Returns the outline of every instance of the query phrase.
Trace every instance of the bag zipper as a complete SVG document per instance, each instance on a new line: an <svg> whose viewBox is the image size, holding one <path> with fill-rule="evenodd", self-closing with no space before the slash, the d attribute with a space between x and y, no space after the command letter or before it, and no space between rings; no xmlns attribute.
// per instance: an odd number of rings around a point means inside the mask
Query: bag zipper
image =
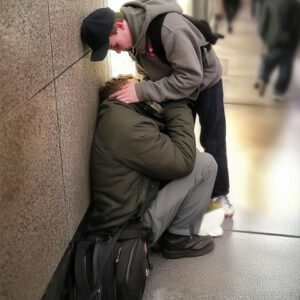
<svg viewBox="0 0 300 300"><path fill-rule="evenodd" d="M116 257L115 263L118 263L119 261L120 256L122 248L121 246L118 250L117 259Z"/></svg>
<svg viewBox="0 0 300 300"><path fill-rule="evenodd" d="M131 251L129 259L128 266L126 273L125 281L128 285L129 280L129 276L131 268L131 266L133 262L134 253L135 253L137 247L138 241L137 239L134 243L133 248L132 246L132 251Z"/></svg>

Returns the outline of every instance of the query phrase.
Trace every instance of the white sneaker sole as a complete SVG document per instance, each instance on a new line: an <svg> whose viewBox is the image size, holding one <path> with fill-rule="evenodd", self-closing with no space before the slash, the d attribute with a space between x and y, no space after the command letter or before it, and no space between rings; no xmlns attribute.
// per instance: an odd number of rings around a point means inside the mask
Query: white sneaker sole
<svg viewBox="0 0 300 300"><path fill-rule="evenodd" d="M223 235L223 230L221 226L218 227L208 233L208 235L214 237L218 237Z"/></svg>
<svg viewBox="0 0 300 300"><path fill-rule="evenodd" d="M213 237L221 236L223 233L223 229L222 231L221 225L224 220L224 216L225 217L223 208L221 208L209 212L204 215L198 235L204 236L206 235L215 236Z"/></svg>

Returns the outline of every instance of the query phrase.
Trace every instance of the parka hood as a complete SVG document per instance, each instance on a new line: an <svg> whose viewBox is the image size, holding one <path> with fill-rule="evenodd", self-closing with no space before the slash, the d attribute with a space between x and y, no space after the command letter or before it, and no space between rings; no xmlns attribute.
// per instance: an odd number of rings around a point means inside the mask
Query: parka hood
<svg viewBox="0 0 300 300"><path fill-rule="evenodd" d="M182 9L178 3L174 0L141 0L135 1L128 2L123 5L120 10L124 14L129 25L133 40L134 47L138 53L145 53L146 37L146 33L149 25L152 20L158 15L171 12L182 13Z"/></svg>

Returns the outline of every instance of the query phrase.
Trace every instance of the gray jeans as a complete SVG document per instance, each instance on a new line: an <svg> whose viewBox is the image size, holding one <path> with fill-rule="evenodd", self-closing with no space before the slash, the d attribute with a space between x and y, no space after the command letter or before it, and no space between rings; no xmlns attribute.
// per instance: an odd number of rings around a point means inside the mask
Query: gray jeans
<svg viewBox="0 0 300 300"><path fill-rule="evenodd" d="M158 240L166 229L171 233L181 235L190 235L192 230L196 235L199 231L203 216L211 199L211 195L215 180L217 171L217 165L214 159L210 154L197 151L195 163L193 170L188 176L178 179L172 181L160 190L156 198L151 204L144 217L143 221L143 225L152 229L152 233L149 244L150 247Z"/></svg>

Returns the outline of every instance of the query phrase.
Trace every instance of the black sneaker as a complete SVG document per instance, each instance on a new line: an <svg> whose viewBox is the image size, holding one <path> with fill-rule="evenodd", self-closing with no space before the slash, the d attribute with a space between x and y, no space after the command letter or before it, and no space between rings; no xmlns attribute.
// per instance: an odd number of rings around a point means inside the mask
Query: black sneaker
<svg viewBox="0 0 300 300"><path fill-rule="evenodd" d="M195 257L203 255L208 253L212 251L214 247L214 238L210 236L200 236L196 235L188 236L176 235L171 233L167 233L164 238L163 243L163 255L167 258L174 259L178 258L191 257Z"/></svg>
<svg viewBox="0 0 300 300"><path fill-rule="evenodd" d="M163 236L161 236L156 242L155 244L150 247L150 250L156 252L161 252L163 248Z"/></svg>

